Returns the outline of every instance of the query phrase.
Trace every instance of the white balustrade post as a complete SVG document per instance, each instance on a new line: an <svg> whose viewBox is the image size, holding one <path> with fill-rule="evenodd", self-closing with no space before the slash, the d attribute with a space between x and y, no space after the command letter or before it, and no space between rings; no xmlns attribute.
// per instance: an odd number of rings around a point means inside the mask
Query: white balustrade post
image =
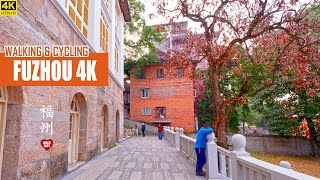
<svg viewBox="0 0 320 180"><path fill-rule="evenodd" d="M170 127L171 132L170 133L170 141L173 145L174 143L174 127Z"/></svg>
<svg viewBox="0 0 320 180"><path fill-rule="evenodd" d="M184 135L184 133L183 135L184 130L185 129L181 128L179 130L179 135L180 143L179 141L180 147L179 145L180 150L183 149L185 151L185 149L181 148L183 147L181 146L185 147L185 141L181 141L181 136Z"/></svg>
<svg viewBox="0 0 320 180"><path fill-rule="evenodd" d="M174 138L175 136L175 142L174 140L175 144L174 142L175 146L179 151L180 147L180 133L179 132L180 128L176 127L175 130L175 134Z"/></svg>
<svg viewBox="0 0 320 180"><path fill-rule="evenodd" d="M246 144L246 139L243 135L239 134L235 134L234 136L233 134L231 141L233 145L234 150L230 152L231 163L232 175L232 180L243 180L244 175L243 175L238 163L237 158L237 157L242 156L250 156L250 154L246 152L245 148Z"/></svg>
<svg viewBox="0 0 320 180"><path fill-rule="evenodd" d="M206 168L207 172L206 175L208 179L218 179L218 160L217 145L215 142L215 137L214 133L211 133L206 136L207 140L206 147Z"/></svg>
<svg viewBox="0 0 320 180"><path fill-rule="evenodd" d="M291 169L291 164L287 161L281 161L279 164L279 166L284 168Z"/></svg>

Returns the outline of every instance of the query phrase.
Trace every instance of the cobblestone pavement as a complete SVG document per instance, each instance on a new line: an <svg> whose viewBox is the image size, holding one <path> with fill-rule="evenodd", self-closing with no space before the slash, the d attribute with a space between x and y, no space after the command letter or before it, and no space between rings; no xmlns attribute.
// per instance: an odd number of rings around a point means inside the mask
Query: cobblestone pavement
<svg viewBox="0 0 320 180"><path fill-rule="evenodd" d="M195 167L177 150L167 141L165 139L161 141L155 136L137 137L136 136L128 139L114 148L105 152L86 163L84 165L61 178L64 180L68 180L72 179L81 180L87 180L96 179L100 180L107 179L132 180L203 180L207 178L195 176Z"/></svg>

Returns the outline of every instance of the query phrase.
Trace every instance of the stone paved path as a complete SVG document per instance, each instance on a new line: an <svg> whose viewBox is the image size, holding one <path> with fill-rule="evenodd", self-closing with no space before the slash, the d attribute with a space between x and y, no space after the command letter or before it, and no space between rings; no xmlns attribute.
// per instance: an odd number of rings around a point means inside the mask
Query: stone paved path
<svg viewBox="0 0 320 180"><path fill-rule="evenodd" d="M137 137L136 136L128 139L114 148L103 153L97 157L96 157L79 168L61 178L64 180L76 179L77 180L88 180L95 179L102 180L107 179L130 180L204 180L204 177L199 177L195 176L195 167L183 156L167 141L165 139L161 141L155 136Z"/></svg>

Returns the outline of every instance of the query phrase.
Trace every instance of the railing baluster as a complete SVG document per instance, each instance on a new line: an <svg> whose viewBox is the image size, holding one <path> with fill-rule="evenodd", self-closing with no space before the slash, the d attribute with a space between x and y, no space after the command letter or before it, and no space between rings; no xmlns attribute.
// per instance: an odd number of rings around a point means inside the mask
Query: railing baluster
<svg viewBox="0 0 320 180"><path fill-rule="evenodd" d="M261 173L257 172L256 173L256 179L259 180L263 180L263 177Z"/></svg>
<svg viewBox="0 0 320 180"><path fill-rule="evenodd" d="M232 172L231 159L229 155L228 160L228 177L231 178L232 176Z"/></svg>
<svg viewBox="0 0 320 180"><path fill-rule="evenodd" d="M190 142L191 141L187 140L187 153L189 156L189 158L192 158L190 148Z"/></svg>
<svg viewBox="0 0 320 180"><path fill-rule="evenodd" d="M254 171L251 169L247 169L249 170L248 175L248 179L251 180L255 180L254 175Z"/></svg>
<svg viewBox="0 0 320 180"><path fill-rule="evenodd" d="M226 176L226 161L225 160L226 156L224 154L220 153L218 153L219 155L219 160L220 164L219 162L220 175L221 174Z"/></svg>
<svg viewBox="0 0 320 180"><path fill-rule="evenodd" d="M248 180L248 168L247 167L242 165L242 168L243 180Z"/></svg>

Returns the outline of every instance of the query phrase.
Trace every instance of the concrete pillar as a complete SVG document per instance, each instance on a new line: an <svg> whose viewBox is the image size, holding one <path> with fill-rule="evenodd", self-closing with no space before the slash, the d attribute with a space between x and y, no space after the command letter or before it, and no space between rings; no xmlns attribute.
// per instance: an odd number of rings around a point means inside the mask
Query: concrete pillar
<svg viewBox="0 0 320 180"><path fill-rule="evenodd" d="M180 135L183 135L184 130L185 129L181 128L179 130Z"/></svg>
<svg viewBox="0 0 320 180"><path fill-rule="evenodd" d="M218 160L217 145L214 140L215 138L214 132L206 136L207 140L206 149L206 167L207 171L206 176L208 179L218 179Z"/></svg>
<svg viewBox="0 0 320 180"><path fill-rule="evenodd" d="M180 149L180 133L179 132L180 128L176 127L175 130L175 147L178 149Z"/></svg>
<svg viewBox="0 0 320 180"><path fill-rule="evenodd" d="M235 134L234 136L233 134L231 141L233 145L234 149L234 150L230 152L231 161L231 165L232 179L237 180L243 180L243 175L240 168L239 167L237 159L237 157L242 156L250 156L250 154L245 151L246 144L246 140L244 136L240 134Z"/></svg>

